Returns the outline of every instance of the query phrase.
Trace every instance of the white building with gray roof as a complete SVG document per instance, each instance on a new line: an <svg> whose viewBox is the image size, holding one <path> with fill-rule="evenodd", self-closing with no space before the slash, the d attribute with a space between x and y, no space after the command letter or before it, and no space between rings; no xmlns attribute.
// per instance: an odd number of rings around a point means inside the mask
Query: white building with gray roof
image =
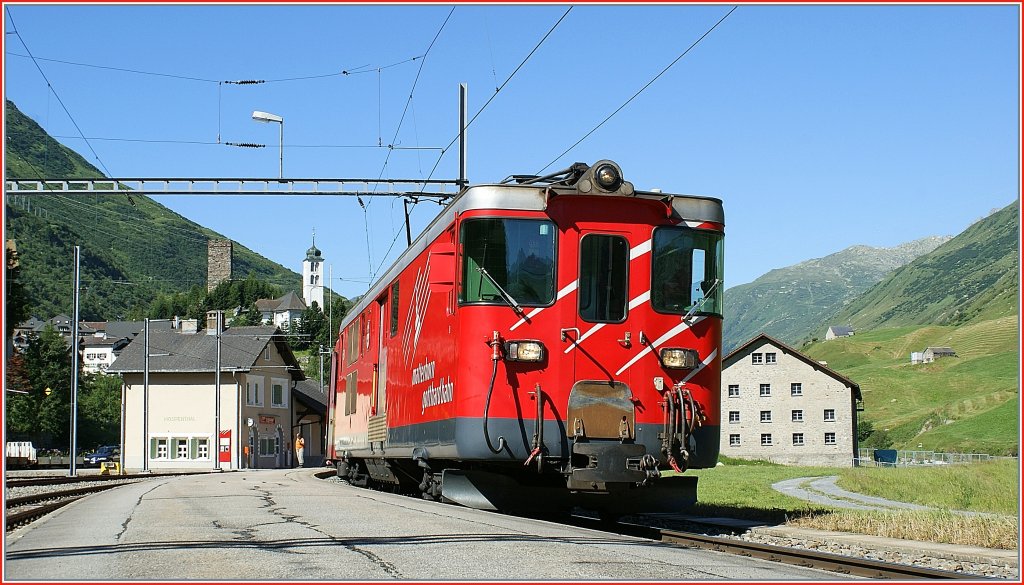
<svg viewBox="0 0 1024 585"><path fill-rule="evenodd" d="M298 423L300 416L309 419L317 408L304 404L296 417L294 387L305 378L280 329L274 326L232 327L222 331L219 344L216 325L208 326L205 334L191 335L168 331L150 332L148 370L146 360L146 336L142 333L126 347L107 371L123 377L123 454L125 469L212 469L217 465L222 469L290 467L293 461L292 440L299 429L309 432L311 426ZM215 397L217 390L217 350L220 345L219 393L219 413ZM320 437L308 436L307 445L321 441Z"/></svg>

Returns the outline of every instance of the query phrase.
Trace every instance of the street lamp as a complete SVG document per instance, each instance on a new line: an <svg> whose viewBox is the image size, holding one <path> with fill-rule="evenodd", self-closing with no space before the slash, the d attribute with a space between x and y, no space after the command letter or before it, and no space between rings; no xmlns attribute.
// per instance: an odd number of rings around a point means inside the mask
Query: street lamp
<svg viewBox="0 0 1024 585"><path fill-rule="evenodd" d="M265 123L275 122L280 125L279 138L279 178L283 178L283 117L263 111L254 111L252 114L252 119Z"/></svg>

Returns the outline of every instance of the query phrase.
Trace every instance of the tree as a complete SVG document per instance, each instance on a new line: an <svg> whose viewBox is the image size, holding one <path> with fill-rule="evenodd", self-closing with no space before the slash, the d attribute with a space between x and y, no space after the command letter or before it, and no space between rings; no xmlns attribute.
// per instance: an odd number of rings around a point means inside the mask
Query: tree
<svg viewBox="0 0 1024 585"><path fill-rule="evenodd" d="M71 376L71 350L61 335L48 325L37 338L31 340L25 354L24 362L30 389L27 395L12 396L8 403L8 430L29 434L34 443L42 446L65 445L69 437Z"/></svg>
<svg viewBox="0 0 1024 585"><path fill-rule="evenodd" d="M98 374L85 376L79 388L77 443L84 446L96 446L120 443L121 408L121 381L120 377Z"/></svg>
<svg viewBox="0 0 1024 585"><path fill-rule="evenodd" d="M6 313L5 318L5 334L8 339L12 337L15 326L28 318L28 298L20 279L20 265L18 253L12 246L5 247L5 259L6 263L5 282L6 287L5 296Z"/></svg>
<svg viewBox="0 0 1024 585"><path fill-rule="evenodd" d="M874 427L872 422L868 420L859 420L857 426L857 437L858 443L864 443L874 431Z"/></svg>

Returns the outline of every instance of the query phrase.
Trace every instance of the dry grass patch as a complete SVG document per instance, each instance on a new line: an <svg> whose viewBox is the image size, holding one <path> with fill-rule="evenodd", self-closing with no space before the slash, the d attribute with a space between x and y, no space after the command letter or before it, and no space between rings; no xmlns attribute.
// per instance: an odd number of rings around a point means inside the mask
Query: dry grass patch
<svg viewBox="0 0 1024 585"><path fill-rule="evenodd" d="M880 512L850 511L837 511L824 514L813 514L790 517L787 525L813 529L848 532L893 538L1012 550L1018 547L1019 524L1017 517L1005 516L963 516L944 511L930 512L906 511Z"/></svg>

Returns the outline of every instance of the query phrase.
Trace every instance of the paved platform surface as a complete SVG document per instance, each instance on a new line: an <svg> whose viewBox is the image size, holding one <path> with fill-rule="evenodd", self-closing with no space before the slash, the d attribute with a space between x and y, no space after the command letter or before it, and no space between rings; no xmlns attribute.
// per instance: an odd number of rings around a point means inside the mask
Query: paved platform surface
<svg viewBox="0 0 1024 585"><path fill-rule="evenodd" d="M797 581L845 580L842 575L708 551L686 549L639 539L371 491L317 478L308 470L259 470L154 479L92 495L62 509L47 518L6 535L4 580L64 581L181 580L546 580Z"/></svg>

